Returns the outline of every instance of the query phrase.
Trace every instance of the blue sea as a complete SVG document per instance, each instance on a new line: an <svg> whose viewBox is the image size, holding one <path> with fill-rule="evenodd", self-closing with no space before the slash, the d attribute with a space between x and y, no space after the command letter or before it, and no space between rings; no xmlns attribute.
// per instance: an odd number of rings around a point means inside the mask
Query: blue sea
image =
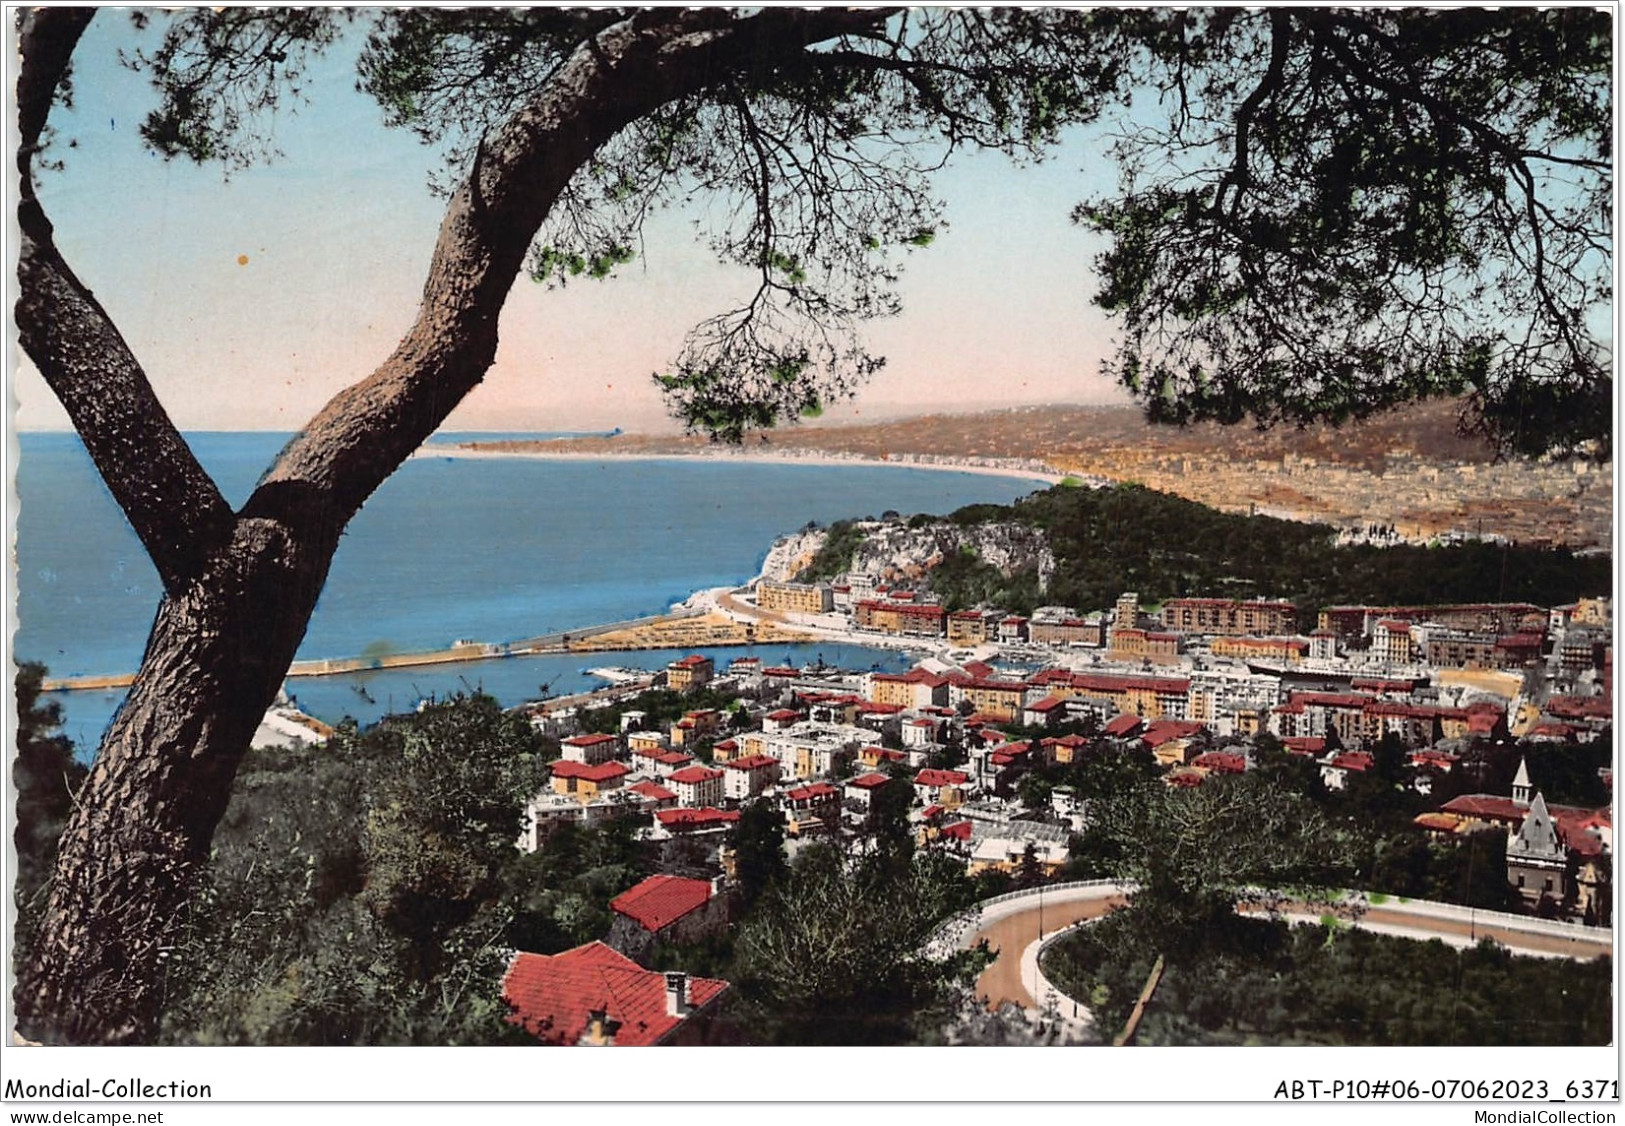
<svg viewBox="0 0 1625 1126"><path fill-rule="evenodd" d="M774 537L807 524L882 513L949 512L968 503L1009 501L1043 486L1040 481L883 466L809 466L707 461L480 459L428 456L411 459L368 501L345 535L298 656L307 659L441 648L460 638L500 642L661 612L698 589L744 582L755 575ZM19 434L17 537L19 627L13 643L16 659L42 661L54 676L134 671L161 593L156 574L73 433ZM666 651L510 659L289 681L289 689L308 712L333 723L349 715L365 723L424 698L478 687L508 704L600 685L583 671L583 664L659 668L675 655ZM241 504L290 434L209 432L187 436L232 504ZM66 714L65 731L88 755L122 699L122 692L55 693ZM750 650L767 661L901 668L905 660L892 651L809 645ZM558 437L545 434L444 434L435 442ZM718 667L747 650L718 649Z"/></svg>

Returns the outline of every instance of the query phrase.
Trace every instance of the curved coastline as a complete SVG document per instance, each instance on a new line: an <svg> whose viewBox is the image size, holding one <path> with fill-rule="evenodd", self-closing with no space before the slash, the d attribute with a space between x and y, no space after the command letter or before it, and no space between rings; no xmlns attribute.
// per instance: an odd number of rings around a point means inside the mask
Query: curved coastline
<svg viewBox="0 0 1625 1126"><path fill-rule="evenodd" d="M1001 459L957 458L912 454L886 458L840 453L784 451L776 453L701 451L618 452L549 451L536 448L486 448L479 444L446 445L420 448L411 456L427 458L518 459L574 461L705 461L821 467L883 467L954 472L1029 480L1048 485L1058 484L1068 476L1045 464L1012 462Z"/></svg>

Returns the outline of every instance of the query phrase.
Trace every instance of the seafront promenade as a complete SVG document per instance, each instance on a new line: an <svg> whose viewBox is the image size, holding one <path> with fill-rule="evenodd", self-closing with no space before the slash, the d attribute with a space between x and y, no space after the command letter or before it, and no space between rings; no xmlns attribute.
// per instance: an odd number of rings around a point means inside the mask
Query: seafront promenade
<svg viewBox="0 0 1625 1126"><path fill-rule="evenodd" d="M709 602L663 614L602 624L501 643L461 640L443 649L297 661L288 668L288 677L315 677L381 670L473 662L514 657L641 650L680 650L727 646L778 645L820 640L820 635L775 621L751 620L718 612ZM43 691L107 690L130 686L133 673L46 678Z"/></svg>

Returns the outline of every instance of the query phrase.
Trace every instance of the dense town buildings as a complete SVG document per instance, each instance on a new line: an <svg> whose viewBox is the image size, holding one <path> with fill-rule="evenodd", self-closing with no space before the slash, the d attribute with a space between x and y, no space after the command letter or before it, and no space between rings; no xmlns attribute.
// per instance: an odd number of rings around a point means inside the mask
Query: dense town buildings
<svg viewBox="0 0 1625 1126"><path fill-rule="evenodd" d="M1170 787L1201 787L1256 769L1265 740L1310 763L1328 791L1350 791L1398 741L1406 756L1397 782L1438 803L1414 822L1417 835L1448 840L1491 829L1505 834L1507 889L1532 912L1603 924L1611 916L1612 807L1583 808L1550 802L1521 767L1510 792L1462 793L1474 748L1515 744L1530 756L1586 745L1611 731L1611 603L1601 596L1547 609L1524 604L1330 607L1309 636L1299 635L1297 609L1284 601L1189 597L1147 607L1130 591L1106 609L1042 606L1026 617L992 606L950 611L923 584L909 591L852 575L852 583L757 585L763 612L842 614L836 584L861 593L843 611L854 634L894 637L929 652L905 672L787 668L744 657L719 675L709 657L689 654L667 665L668 689L712 688L739 695L737 705L690 709L664 728L633 711L612 734L574 733L562 738L548 788L529 804L521 847L537 849L558 823L640 815L649 841L680 843L726 886L742 811L762 802L782 814L790 840L866 833L880 810L904 809L919 847L944 850L972 871L1059 870L1089 816L1089 802L1070 792L1027 791L1022 782L1035 772L1084 764L1105 752L1143 756ZM686 873L619 900L612 945L631 953L646 949L667 916L713 926L726 900ZM595 1011L570 1035L589 1040L604 1034ZM1046 794L1044 810L1025 808L1028 792ZM539 728L557 720L538 708Z"/></svg>

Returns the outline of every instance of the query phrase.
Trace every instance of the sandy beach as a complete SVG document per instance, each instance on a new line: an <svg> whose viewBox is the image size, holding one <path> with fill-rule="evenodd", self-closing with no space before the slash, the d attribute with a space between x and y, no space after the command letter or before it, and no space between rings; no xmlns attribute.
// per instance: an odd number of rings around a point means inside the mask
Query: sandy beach
<svg viewBox="0 0 1625 1126"><path fill-rule="evenodd" d="M1047 466L1042 468L994 459L950 458L931 455L903 455L891 458L788 451L771 454L745 451L593 452L552 452L533 448L517 449L491 448L478 445L438 445L421 447L412 456L424 458L463 458L480 459L513 458L570 461L628 460L637 461L711 460L750 464L775 464L820 467L846 467L869 466L965 473L1030 480L1053 485L1061 482L1066 476Z"/></svg>

